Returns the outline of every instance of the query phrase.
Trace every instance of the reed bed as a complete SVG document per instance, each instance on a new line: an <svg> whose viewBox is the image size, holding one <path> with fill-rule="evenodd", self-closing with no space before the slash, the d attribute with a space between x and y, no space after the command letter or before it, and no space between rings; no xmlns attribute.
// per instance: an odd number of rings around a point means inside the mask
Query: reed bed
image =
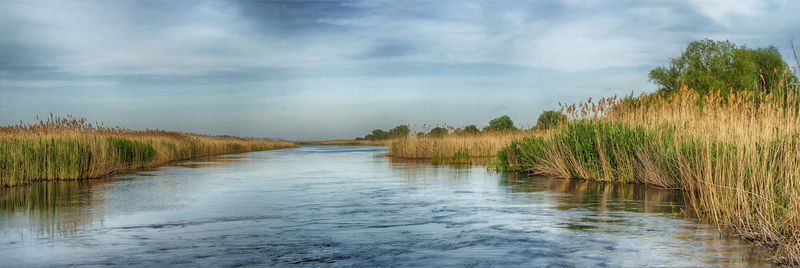
<svg viewBox="0 0 800 268"><path fill-rule="evenodd" d="M59 118L52 116L35 124L19 124L0 128L0 186L14 186L42 180L71 180L100 177L115 173L164 164L172 161L189 159L202 156L294 147L295 143L278 140L224 136L206 136L196 134L155 130L135 131L117 127L109 128L88 123L85 119Z"/></svg>
<svg viewBox="0 0 800 268"><path fill-rule="evenodd" d="M327 145L348 146L388 146L391 142L391 140L327 140L325 141L308 141L298 142L299 145Z"/></svg>
<svg viewBox="0 0 800 268"><path fill-rule="evenodd" d="M441 137L413 137L391 140L388 154L393 157L408 159L423 159L430 160L436 163L442 163L459 164L470 163L476 158L484 158L495 157L500 150L506 146L512 141L536 135L533 131L485 131L475 134L454 134Z"/></svg>
<svg viewBox="0 0 800 268"><path fill-rule="evenodd" d="M598 102L589 102L561 107L571 117L570 121L548 135L524 138L513 142L499 153L496 168L563 178L578 178L601 181L642 183L657 187L684 190L689 198L690 211L770 250L775 262L786 265L800 265L800 150L800 89L795 85L782 85L780 90L766 94L757 94L746 92L723 94L712 92L703 96L684 87L674 94L646 95L635 97L602 99Z"/></svg>

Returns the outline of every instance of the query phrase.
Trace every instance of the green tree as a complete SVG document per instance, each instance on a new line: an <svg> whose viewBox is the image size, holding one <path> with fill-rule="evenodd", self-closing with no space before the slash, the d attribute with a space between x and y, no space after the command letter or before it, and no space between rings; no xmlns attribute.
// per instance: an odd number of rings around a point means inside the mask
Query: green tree
<svg viewBox="0 0 800 268"><path fill-rule="evenodd" d="M674 92L684 85L702 94L712 89L724 92L730 91L755 90L767 92L776 89L777 85L784 79L788 66L776 48L772 46L765 48L751 49L744 46L738 47L730 41L717 41L706 39L691 42L679 57L671 59L668 66L657 67L649 72L649 80L659 86L659 91L668 93ZM789 79L796 81L795 76L790 76Z"/></svg>
<svg viewBox="0 0 800 268"><path fill-rule="evenodd" d="M443 137L447 135L448 135L449 131L447 129L440 127L436 127L432 129L431 129L427 135L427 136L437 138Z"/></svg>
<svg viewBox="0 0 800 268"><path fill-rule="evenodd" d="M471 135L475 135L479 133L481 131L474 125L469 125L465 127L464 126L463 133L466 134Z"/></svg>
<svg viewBox="0 0 800 268"><path fill-rule="evenodd" d="M517 129L514 125L513 121L511 120L509 116L505 115L502 116L494 119L490 121L488 126L484 127L484 130L515 130Z"/></svg>
<svg viewBox="0 0 800 268"><path fill-rule="evenodd" d="M552 128L557 126L561 123L567 121L567 116L561 113L556 111L551 110L549 111L544 111L539 117L536 124L536 129L543 130Z"/></svg>
<svg viewBox="0 0 800 268"><path fill-rule="evenodd" d="M408 125L399 125L394 128L390 130L389 129L388 136L390 138L404 138L409 136L410 130L410 129Z"/></svg>
<svg viewBox="0 0 800 268"><path fill-rule="evenodd" d="M366 135L364 138L366 140L380 140L387 139L388 137L388 133L384 131L379 129L374 129L371 134Z"/></svg>

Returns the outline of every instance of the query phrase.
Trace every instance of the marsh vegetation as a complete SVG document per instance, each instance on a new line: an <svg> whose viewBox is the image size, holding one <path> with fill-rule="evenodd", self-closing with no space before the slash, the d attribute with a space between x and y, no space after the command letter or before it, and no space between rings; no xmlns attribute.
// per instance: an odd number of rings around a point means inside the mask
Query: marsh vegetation
<svg viewBox="0 0 800 268"><path fill-rule="evenodd" d="M41 180L71 180L102 177L110 174L163 164L168 162L218 154L264 150L293 147L295 143L278 140L224 136L208 136L196 134L155 130L136 131L118 127L111 128L89 123L84 119L60 118L52 116L35 124L19 124L0 128L0 186L14 186Z"/></svg>
<svg viewBox="0 0 800 268"><path fill-rule="evenodd" d="M656 93L637 96L604 98L560 107L570 119L546 135L533 136L512 142L499 153L496 168L562 178L573 178L626 183L640 183L662 188L680 189L686 192L692 213L711 221L773 251L773 260L786 265L800 265L800 164L797 157L800 153L800 91L796 77L774 48L749 49L726 42L704 40L691 43L683 55L671 61L669 67L661 67L651 71L651 79L661 87Z"/></svg>

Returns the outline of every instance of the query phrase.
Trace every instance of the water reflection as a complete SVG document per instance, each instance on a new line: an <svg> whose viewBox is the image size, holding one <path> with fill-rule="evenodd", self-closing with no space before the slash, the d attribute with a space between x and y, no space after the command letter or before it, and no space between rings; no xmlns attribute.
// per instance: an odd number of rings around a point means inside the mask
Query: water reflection
<svg viewBox="0 0 800 268"><path fill-rule="evenodd" d="M445 266L464 265L493 266L765 266L756 255L747 254L746 241L722 236L712 225L700 224L680 212L685 202L680 192L651 189L639 186L521 176L492 172L479 165L431 165L424 161L405 161L385 157L385 150L366 147L306 146L292 149L199 159L178 163L172 166L99 180L34 184L23 187L0 189L0 266L107 266L118 265L151 266L177 265L198 266L336 265L341 266Z"/></svg>
<svg viewBox="0 0 800 268"><path fill-rule="evenodd" d="M547 208L565 212L558 215L562 220L549 223L549 227L584 233L588 236L618 240L634 239L644 241L643 245L647 245L647 237L656 234L670 237L666 244L650 244L650 246L670 248L680 251L693 251L698 249L698 245L702 245L702 262L728 266L740 266L744 264L760 266L772 265L765 260L767 256L763 249L756 248L742 239L726 235L715 227L705 222L698 221L693 214L683 211L688 200L681 191L658 189L639 184L624 184L568 179L554 179L510 173L497 173L500 178L497 185L514 204L547 204ZM390 165L396 176L412 181L446 178L456 184L458 180L471 180L491 172L482 167L469 166L435 165L421 161L412 161L400 159L391 159ZM673 225L664 226L664 219L676 219Z"/></svg>
<svg viewBox="0 0 800 268"><path fill-rule="evenodd" d="M5 227L11 227L23 224L27 221L37 222L35 233L52 237L61 234L71 234L94 223L102 223L104 211L103 196L103 188L96 188L91 186L104 183L107 179L84 181L45 182L10 188L0 188L0 223Z"/></svg>
<svg viewBox="0 0 800 268"><path fill-rule="evenodd" d="M551 179L540 177L528 177L517 174L503 174L500 183L506 185L509 192L539 192L544 191L566 194L553 196L554 208L562 210L579 209L593 210L597 212L612 211L623 211L653 213L668 213L674 215L682 215L681 211L686 201L683 194L679 191L658 189L639 184L628 184L608 183L580 180L558 179Z"/></svg>
<svg viewBox="0 0 800 268"><path fill-rule="evenodd" d="M107 183L136 180L142 180L143 178L163 176L167 173L175 173L175 167L195 169L220 167L244 161L249 158L239 155L225 155L202 157L191 160L172 163L170 167L161 167L146 169L130 174L124 174L89 180L63 181L44 181L16 187L0 187L0 224L5 232L15 227L32 226L31 232L39 237L54 239L61 236L74 234L96 225L102 225L106 212L105 202L108 195L112 195L124 189L108 187ZM160 192L164 195L174 195L173 187L165 187L166 181L152 180L150 194L156 195ZM164 187L171 190L164 191Z"/></svg>

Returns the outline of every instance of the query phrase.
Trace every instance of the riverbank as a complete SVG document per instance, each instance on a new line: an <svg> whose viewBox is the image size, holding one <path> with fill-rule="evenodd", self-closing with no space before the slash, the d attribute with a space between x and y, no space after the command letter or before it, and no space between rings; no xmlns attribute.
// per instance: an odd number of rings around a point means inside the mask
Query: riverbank
<svg viewBox="0 0 800 268"><path fill-rule="evenodd" d="M156 130L135 131L117 127L111 128L93 125L82 119L60 118L52 117L33 125L20 124L12 126L0 127L0 177L0 186L15 186L43 180L70 180L96 178L112 174L161 165L174 161L184 160L204 156L295 147L295 143L279 140L225 136L207 136L197 134Z"/></svg>
<svg viewBox="0 0 800 268"><path fill-rule="evenodd" d="M211 157L154 170L93 180L34 183L19 187L0 188L0 222L4 228L0 235L0 267L166 265L209 266L328 266L389 267L399 264L417 267L440 266L514 266L641 267L661 263L685 267L729 266L738 267L769 267L747 249L745 240L720 237L715 227L678 214L685 201L681 192L649 189L636 185L536 178L489 171L481 167L466 168L394 162L381 147L303 146L287 150L258 152L230 157Z"/></svg>
<svg viewBox="0 0 800 268"><path fill-rule="evenodd" d="M440 137L412 137L390 140L388 150L388 155L394 157L405 159L425 160L429 160L435 163L462 164L470 163L475 159L482 159L496 157L499 151L513 141L532 136L542 135L543 132L533 131L484 131L476 134L453 134Z"/></svg>
<svg viewBox="0 0 800 268"><path fill-rule="evenodd" d="M348 146L388 146L391 142L391 140L326 140L324 141L301 141L296 143L299 145L327 145Z"/></svg>
<svg viewBox="0 0 800 268"><path fill-rule="evenodd" d="M499 153L497 167L510 171L544 175L549 177L572 178L625 183L642 183L657 187L683 190L689 198L690 211L772 251L773 260L783 265L800 265L800 177L800 105L800 96L797 88L790 88L780 95L755 95L750 93L712 94L701 95L685 88L674 94L620 99L614 98L563 108L573 119L548 135L514 141Z"/></svg>

